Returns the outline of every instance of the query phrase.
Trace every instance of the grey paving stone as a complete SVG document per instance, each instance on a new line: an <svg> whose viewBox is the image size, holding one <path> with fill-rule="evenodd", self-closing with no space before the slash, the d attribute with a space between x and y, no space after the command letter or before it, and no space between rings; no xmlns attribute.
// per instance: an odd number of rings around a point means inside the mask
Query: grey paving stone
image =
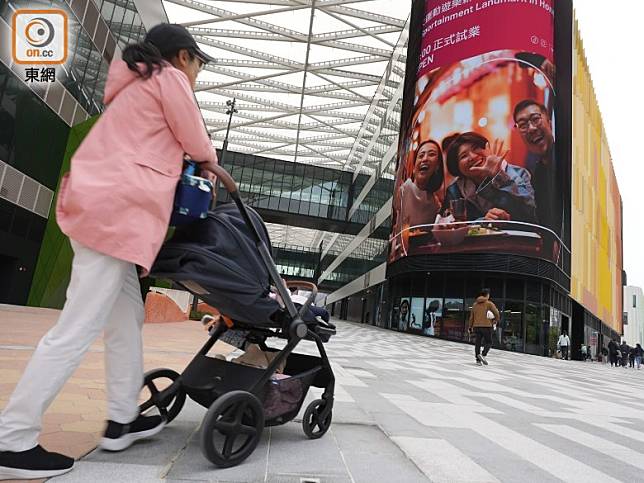
<svg viewBox="0 0 644 483"><path fill-rule="evenodd" d="M386 434L390 436L431 437L436 437L433 429L422 426L414 419L407 415L399 412L377 412L372 415L378 422L378 427Z"/></svg>
<svg viewBox="0 0 644 483"><path fill-rule="evenodd" d="M352 478L356 482L370 483L377 481L389 482L398 481L409 483L425 483L427 479L396 445L378 428L354 425L343 425L335 428L334 434L342 452Z"/></svg>
<svg viewBox="0 0 644 483"><path fill-rule="evenodd" d="M155 483L159 483L165 481L160 478L160 468L155 466L127 464L92 462L81 462L70 472L64 475L48 480L57 483L120 482Z"/></svg>
<svg viewBox="0 0 644 483"><path fill-rule="evenodd" d="M515 481L541 483L550 483L561 482L559 479L535 466L526 462L503 447L503 441L495 443L480 435L467 429L443 428L436 428L436 436L446 440L468 455L470 459L492 474L500 481L511 482Z"/></svg>
<svg viewBox="0 0 644 483"><path fill-rule="evenodd" d="M269 474L268 476L267 483L301 483L305 481L324 483L355 483L350 477L324 476L323 477L310 475L275 475Z"/></svg>
<svg viewBox="0 0 644 483"><path fill-rule="evenodd" d="M330 430L321 438L314 440L309 440L304 434L300 426L290 423L285 425L272 428L268 461L268 474L308 474L330 476L348 476L333 433L339 425L332 425Z"/></svg>
<svg viewBox="0 0 644 483"><path fill-rule="evenodd" d="M358 424L371 425L375 424L373 417L357 405L354 403L334 403L333 411L332 424Z"/></svg>
<svg viewBox="0 0 644 483"><path fill-rule="evenodd" d="M177 417L176 421L190 421L200 423L203 419L208 409L204 407L193 401L187 396L186 402L181 412Z"/></svg>

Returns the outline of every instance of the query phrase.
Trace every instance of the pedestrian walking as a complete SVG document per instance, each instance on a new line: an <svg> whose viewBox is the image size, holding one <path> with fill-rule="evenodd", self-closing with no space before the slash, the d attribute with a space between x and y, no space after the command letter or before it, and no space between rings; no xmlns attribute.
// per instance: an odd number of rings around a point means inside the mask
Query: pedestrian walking
<svg viewBox="0 0 644 483"><path fill-rule="evenodd" d="M477 365L488 365L486 357L492 345L492 337L493 329L500 319L500 315L496 306L490 299L490 293L489 289L483 289L479 294L473 306L469 316L468 331L471 335L472 331L475 336L475 358ZM482 354L481 351L481 345L482 341L484 345Z"/></svg>
<svg viewBox="0 0 644 483"><path fill-rule="evenodd" d="M568 336L566 331L564 330L560 336L558 340L558 346L560 347L562 355L562 359L567 360L568 358L568 353L570 345L570 340Z"/></svg>
<svg viewBox="0 0 644 483"><path fill-rule="evenodd" d="M592 350L590 345L583 345L581 346L582 360L584 361L588 361L588 360L592 361Z"/></svg>
<svg viewBox="0 0 644 483"><path fill-rule="evenodd" d="M615 339L612 339L608 344L609 358L611 366L612 367L618 367L618 359L619 347Z"/></svg>
<svg viewBox="0 0 644 483"><path fill-rule="evenodd" d="M644 350L639 342L638 344L637 342L635 349L636 353L635 354L635 364L637 369L639 370L642 363L643 357L644 359Z"/></svg>
<svg viewBox="0 0 644 483"><path fill-rule="evenodd" d="M120 58L113 60L108 73L104 100L108 107L73 156L70 172L62 181L57 203L57 220L63 233L69 236L74 253L71 277L64 307L56 324L41 340L0 418L0 478L40 479L58 475L73 469L74 459L47 451L38 444L43 414L80 362L83 356L97 337L104 332L108 422L99 446L108 450L123 450L137 440L157 434L166 423L161 416L139 415L138 399L143 380L142 329L144 313L138 276L147 274L165 238L185 154L201 163L202 175L212 178L218 158L204 127L202 117L193 93L198 72L211 58L201 50L187 29L178 25L161 24L150 29L143 43L125 47Z"/></svg>
<svg viewBox="0 0 644 483"><path fill-rule="evenodd" d="M627 343L623 341L620 347L621 362L621 366L625 368L627 368L628 358L630 350L630 348Z"/></svg>

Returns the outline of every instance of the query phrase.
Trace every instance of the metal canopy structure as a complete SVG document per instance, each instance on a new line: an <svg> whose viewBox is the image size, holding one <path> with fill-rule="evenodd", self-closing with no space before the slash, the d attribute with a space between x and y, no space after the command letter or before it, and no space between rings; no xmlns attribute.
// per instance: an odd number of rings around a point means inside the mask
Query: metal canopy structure
<svg viewBox="0 0 644 483"><path fill-rule="evenodd" d="M225 138L228 118L226 101L235 98L237 111L230 127L228 150L283 160L381 176L392 177L391 167L383 169L393 152L391 148L397 141L404 74L408 22L411 0L163 0L169 21L186 25L202 48L218 60L199 74L196 94L215 147L221 147ZM304 248L318 252L321 243L326 254L337 255L355 236L269 223L268 228L274 244L281 247Z"/></svg>
<svg viewBox="0 0 644 483"><path fill-rule="evenodd" d="M370 164L366 155L370 148L369 134L378 130L404 75L404 49L400 48L406 39L405 30L411 0L199 0L165 0L164 5L170 21L185 25L205 50L219 61L207 67L198 77L197 96L214 143L219 147L225 138L227 124L226 101L236 97L238 112L232 122L229 138L230 150L297 162L353 171L378 169ZM386 151L386 146L375 154L378 158Z"/></svg>

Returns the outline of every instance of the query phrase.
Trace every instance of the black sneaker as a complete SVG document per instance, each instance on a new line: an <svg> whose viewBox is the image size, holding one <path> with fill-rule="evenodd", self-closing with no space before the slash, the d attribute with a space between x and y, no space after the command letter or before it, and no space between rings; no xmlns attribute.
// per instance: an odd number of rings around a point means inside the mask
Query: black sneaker
<svg viewBox="0 0 644 483"><path fill-rule="evenodd" d="M145 416L141 415L130 424L121 424L113 421L109 421L100 444L101 449L109 451L120 451L127 448L136 441L153 436L160 432L166 424L165 419L160 416Z"/></svg>
<svg viewBox="0 0 644 483"><path fill-rule="evenodd" d="M486 365L487 367L488 363L486 359L485 356L481 355L480 357L480 361L485 365Z"/></svg>
<svg viewBox="0 0 644 483"><path fill-rule="evenodd" d="M20 452L0 451L0 480L7 479L36 479L52 477L63 474L71 470L74 465L74 459L60 454L47 451L39 445L29 450Z"/></svg>

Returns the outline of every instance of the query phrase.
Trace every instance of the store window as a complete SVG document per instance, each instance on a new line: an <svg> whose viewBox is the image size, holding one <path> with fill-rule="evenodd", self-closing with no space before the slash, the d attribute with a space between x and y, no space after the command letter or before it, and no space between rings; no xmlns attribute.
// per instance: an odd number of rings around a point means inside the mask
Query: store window
<svg viewBox="0 0 644 483"><path fill-rule="evenodd" d="M443 298L434 298L428 297L425 301L425 307L423 325L423 334L429 336L434 336L439 337L443 313Z"/></svg>
<svg viewBox="0 0 644 483"><path fill-rule="evenodd" d="M512 301L506 300L503 311L502 310L501 331L501 347L508 351L524 352L523 325L523 303L518 301Z"/></svg>
<svg viewBox="0 0 644 483"><path fill-rule="evenodd" d="M460 298L445 298L441 330L441 337L452 340L464 340L466 335L465 324L464 300Z"/></svg>
<svg viewBox="0 0 644 483"><path fill-rule="evenodd" d="M524 299L524 281L520 279L507 279L506 284L506 289L505 298L509 299L522 300Z"/></svg>
<svg viewBox="0 0 644 483"><path fill-rule="evenodd" d="M540 308L537 304L529 303L526 306L525 314L526 332L526 352L531 354L542 355L543 340L543 332L542 328L543 326L540 314L541 313Z"/></svg>
<svg viewBox="0 0 644 483"><path fill-rule="evenodd" d="M424 318L425 300L423 297L412 297L410 300L410 309L411 315L408 328L408 332L410 332L418 334L422 334L424 322Z"/></svg>
<svg viewBox="0 0 644 483"><path fill-rule="evenodd" d="M405 331L408 329L411 317L410 308L411 308L410 299L406 297L400 300L398 315L395 321L394 329L401 331Z"/></svg>

